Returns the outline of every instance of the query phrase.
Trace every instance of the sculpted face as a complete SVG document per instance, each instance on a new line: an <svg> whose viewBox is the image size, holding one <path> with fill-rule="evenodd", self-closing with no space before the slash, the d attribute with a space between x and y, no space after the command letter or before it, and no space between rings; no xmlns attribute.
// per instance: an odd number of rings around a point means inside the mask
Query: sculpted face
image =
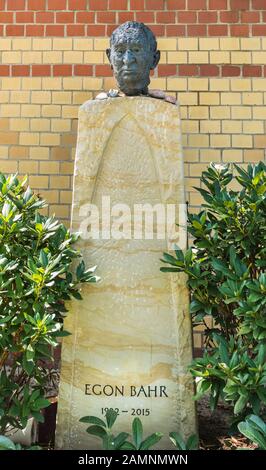
<svg viewBox="0 0 266 470"><path fill-rule="evenodd" d="M150 82L150 70L155 68L159 61L160 53L157 49L157 44L153 33L143 23L128 22L116 29L113 33L111 39L111 48L106 51L108 57L114 72L114 76L121 91L128 95L133 95L146 94L148 90L148 86Z"/></svg>

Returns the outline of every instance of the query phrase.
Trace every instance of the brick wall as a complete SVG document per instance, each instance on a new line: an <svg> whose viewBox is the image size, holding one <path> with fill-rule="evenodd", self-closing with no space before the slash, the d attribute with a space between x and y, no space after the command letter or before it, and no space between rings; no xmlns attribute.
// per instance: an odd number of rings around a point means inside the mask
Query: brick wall
<svg viewBox="0 0 266 470"><path fill-rule="evenodd" d="M167 90L168 94L177 96L181 106L185 166L188 196L191 206L197 206L201 201L193 189L202 171L210 161L236 162L244 164L264 159L266 143L265 131L266 113L266 0L0 0L0 171L29 174L29 182L33 188L40 191L50 204L49 210L68 223L70 214L72 177L77 125L77 114L79 105L99 92L115 86L105 53L109 36L116 25L130 19L142 21L151 27L157 36L162 55L160 65L153 75L151 87Z"/></svg>

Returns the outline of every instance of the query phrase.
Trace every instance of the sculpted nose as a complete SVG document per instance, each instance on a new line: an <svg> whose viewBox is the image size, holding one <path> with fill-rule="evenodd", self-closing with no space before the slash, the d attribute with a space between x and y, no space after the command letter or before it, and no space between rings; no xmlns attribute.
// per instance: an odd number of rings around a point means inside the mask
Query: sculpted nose
<svg viewBox="0 0 266 470"><path fill-rule="evenodd" d="M127 50L124 55L123 60L125 64L130 64L130 63L134 62L134 57L132 53L130 52L132 51Z"/></svg>

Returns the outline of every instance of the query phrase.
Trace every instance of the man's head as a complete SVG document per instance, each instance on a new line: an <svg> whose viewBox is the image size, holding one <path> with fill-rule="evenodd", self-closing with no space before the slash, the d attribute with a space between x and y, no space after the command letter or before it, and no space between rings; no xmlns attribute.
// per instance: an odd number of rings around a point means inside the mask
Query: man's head
<svg viewBox="0 0 266 470"><path fill-rule="evenodd" d="M157 49L157 43L154 35L150 29L142 23L134 22L126 22L118 27L112 34L110 41L110 49L105 50L112 67L116 81L121 91L128 95L146 94L148 90L150 70L154 69L158 64L160 57L160 53Z"/></svg>

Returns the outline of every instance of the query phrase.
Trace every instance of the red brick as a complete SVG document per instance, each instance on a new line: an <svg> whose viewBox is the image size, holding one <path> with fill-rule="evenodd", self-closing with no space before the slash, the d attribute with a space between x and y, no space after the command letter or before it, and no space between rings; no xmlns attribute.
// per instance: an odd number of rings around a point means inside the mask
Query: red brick
<svg viewBox="0 0 266 470"><path fill-rule="evenodd" d="M107 25L106 29L106 33L108 37L111 36L111 35L115 29L116 29L118 25L114 24L115 25Z"/></svg>
<svg viewBox="0 0 266 470"><path fill-rule="evenodd" d="M227 8L227 0L209 0L209 9L212 10L226 10Z"/></svg>
<svg viewBox="0 0 266 470"><path fill-rule="evenodd" d="M228 26L226 25L209 25L208 28L208 34L211 36L227 36L228 32Z"/></svg>
<svg viewBox="0 0 266 470"><path fill-rule="evenodd" d="M176 75L177 71L177 69L176 65L167 65L163 64L158 66L158 76L162 77L167 76L171 76Z"/></svg>
<svg viewBox="0 0 266 470"><path fill-rule="evenodd" d="M49 23L53 23L54 21L54 12L47 12L43 11L41 12L36 12L36 22L38 23L42 23L44 24Z"/></svg>
<svg viewBox="0 0 266 470"><path fill-rule="evenodd" d="M105 26L103 25L88 25L87 28L87 35L90 36L104 36L105 34Z"/></svg>
<svg viewBox="0 0 266 470"><path fill-rule="evenodd" d="M155 35L156 36L164 36L165 34L165 26L163 25L157 25L153 24L155 25L149 25L149 27L153 32Z"/></svg>
<svg viewBox="0 0 266 470"><path fill-rule="evenodd" d="M193 10L205 10L207 7L207 1L205 0L187 0L188 6L187 8Z"/></svg>
<svg viewBox="0 0 266 470"><path fill-rule="evenodd" d="M93 12L77 12L76 17L76 23L84 23L88 24L89 23L94 23L95 19L95 13Z"/></svg>
<svg viewBox="0 0 266 470"><path fill-rule="evenodd" d="M77 10L75 11L82 10L86 10L87 6L87 0L68 0L68 9L71 10Z"/></svg>
<svg viewBox="0 0 266 470"><path fill-rule="evenodd" d="M6 36L24 36L24 25L7 25L6 28Z"/></svg>
<svg viewBox="0 0 266 470"><path fill-rule="evenodd" d="M196 12L188 11L180 11L177 13L178 17L178 23L196 23L197 21L197 16Z"/></svg>
<svg viewBox="0 0 266 470"><path fill-rule="evenodd" d="M194 37L199 36L206 36L207 32L207 28L206 25L200 24L202 25L188 25L187 28L187 35L190 36Z"/></svg>
<svg viewBox="0 0 266 470"><path fill-rule="evenodd" d="M16 15L16 22L19 23L33 23L34 21L34 13L32 12L17 12Z"/></svg>
<svg viewBox="0 0 266 470"><path fill-rule="evenodd" d="M198 75L198 66L196 65L189 65L183 64L178 66L178 72L179 76L194 76Z"/></svg>
<svg viewBox="0 0 266 470"><path fill-rule="evenodd" d="M241 13L241 22L244 23L259 23L260 21L260 17L259 12L243 11ZM266 18L264 18L263 20L264 22ZM266 3L265 4L266 6Z"/></svg>
<svg viewBox="0 0 266 470"><path fill-rule="evenodd" d="M127 10L127 0L109 0L109 10Z"/></svg>
<svg viewBox="0 0 266 470"><path fill-rule="evenodd" d="M164 8L164 0L146 0L145 7L148 10L163 10Z"/></svg>
<svg viewBox="0 0 266 470"><path fill-rule="evenodd" d="M224 11L220 12L220 22L225 23L234 23L238 22L239 18L239 11Z"/></svg>
<svg viewBox="0 0 266 470"><path fill-rule="evenodd" d="M46 0L28 0L28 10L36 10L38 11L45 10L46 6Z"/></svg>
<svg viewBox="0 0 266 470"><path fill-rule="evenodd" d="M28 65L13 65L11 68L12 77L13 76L29 76L30 74L30 66Z"/></svg>
<svg viewBox="0 0 266 470"><path fill-rule="evenodd" d="M72 74L72 65L65 64L61 64L59 65L54 65L53 68L53 75L56 76L71 76Z"/></svg>
<svg viewBox="0 0 266 470"><path fill-rule="evenodd" d="M231 0L230 3L231 9L242 10L248 10L249 8L249 0Z"/></svg>
<svg viewBox="0 0 266 470"><path fill-rule="evenodd" d="M177 9L184 10L186 7L186 1L184 0L166 0L166 9L171 10L179 10Z"/></svg>
<svg viewBox="0 0 266 470"><path fill-rule="evenodd" d="M166 36L172 37L173 36L185 36L186 32L186 29L184 25L167 25L166 28Z"/></svg>
<svg viewBox="0 0 266 470"><path fill-rule="evenodd" d="M0 13L0 23L13 23L13 18L14 14L11 12L2 12L4 13Z"/></svg>
<svg viewBox="0 0 266 470"><path fill-rule="evenodd" d="M253 25L252 28L252 32L253 36L266 36L266 25L262 25L263 24L259 25Z"/></svg>
<svg viewBox="0 0 266 470"><path fill-rule="evenodd" d="M249 65L243 65L243 76L248 77L261 77L262 75L262 68L261 66Z"/></svg>
<svg viewBox="0 0 266 470"><path fill-rule="evenodd" d="M26 1L24 0L7 0L7 10L25 10Z"/></svg>
<svg viewBox="0 0 266 470"><path fill-rule="evenodd" d="M264 77L266 77L266 64L264 67Z"/></svg>
<svg viewBox="0 0 266 470"><path fill-rule="evenodd" d="M4 30L4 29L3 25L0 25L0 36L3 36Z"/></svg>
<svg viewBox="0 0 266 470"><path fill-rule="evenodd" d="M11 68L7 65L0 65L0 76L9 76L10 72L9 69Z"/></svg>
<svg viewBox="0 0 266 470"><path fill-rule="evenodd" d="M207 64L203 64L199 66L200 70L200 76L210 76L208 77L215 76L219 76L220 72L219 66L215 65Z"/></svg>
<svg viewBox="0 0 266 470"><path fill-rule="evenodd" d="M175 12L157 12L156 15L156 21L159 23L165 23L163 24L170 23L175 23Z"/></svg>
<svg viewBox="0 0 266 470"><path fill-rule="evenodd" d="M48 0L48 10L66 10L66 0Z"/></svg>
<svg viewBox="0 0 266 470"><path fill-rule="evenodd" d="M115 12L97 12L97 22L107 24L111 24L115 22L116 20L116 16Z"/></svg>
<svg viewBox="0 0 266 470"><path fill-rule="evenodd" d="M62 23L64 24L69 23L73 23L74 21L74 12L57 12L56 15L56 23Z"/></svg>
<svg viewBox="0 0 266 470"><path fill-rule="evenodd" d="M223 65L222 68L222 76L239 76L240 74L240 67L238 66L227 65Z"/></svg>
<svg viewBox="0 0 266 470"><path fill-rule="evenodd" d="M217 12L210 12L200 11L198 15L198 22L201 23L216 23L217 21Z"/></svg>
<svg viewBox="0 0 266 470"><path fill-rule="evenodd" d="M130 10L144 10L144 0L130 0Z"/></svg>
<svg viewBox="0 0 266 470"><path fill-rule="evenodd" d="M121 24L128 21L133 21L134 19L135 13L133 12L119 12L118 15L118 23Z"/></svg>
<svg viewBox="0 0 266 470"><path fill-rule="evenodd" d="M263 13L263 22L265 22L266 24L266 11L264 12Z"/></svg>
<svg viewBox="0 0 266 470"><path fill-rule="evenodd" d="M4 10L5 8L5 0L0 0L0 10Z"/></svg>
<svg viewBox="0 0 266 470"><path fill-rule="evenodd" d="M154 21L154 13L150 12L136 12L136 21L146 23L153 23Z"/></svg>
<svg viewBox="0 0 266 470"><path fill-rule="evenodd" d="M45 65L33 64L32 67L32 76L50 76L51 74L51 66L49 65Z"/></svg>
<svg viewBox="0 0 266 470"><path fill-rule="evenodd" d="M85 34L85 26L83 25L67 25L67 36L84 36Z"/></svg>
<svg viewBox="0 0 266 470"><path fill-rule="evenodd" d="M46 35L49 36L64 36L64 26L62 25L47 25L46 28Z"/></svg>
<svg viewBox="0 0 266 470"><path fill-rule="evenodd" d="M26 36L37 36L39 37L44 36L44 26L42 25L26 25Z"/></svg>
<svg viewBox="0 0 266 470"><path fill-rule="evenodd" d="M93 69L92 65L87 65L77 64L79 65L74 65L74 75L79 76L92 76L93 74Z"/></svg>
<svg viewBox="0 0 266 470"><path fill-rule="evenodd" d="M249 36L249 25L230 25L230 30L231 36Z"/></svg>
<svg viewBox="0 0 266 470"><path fill-rule="evenodd" d="M95 68L95 75L99 77L109 77L113 75L113 73L110 66L108 65L96 65Z"/></svg>
<svg viewBox="0 0 266 470"><path fill-rule="evenodd" d="M108 8L108 1L106 0L89 0L89 9L92 10L97 10L95 11L103 10L107 10Z"/></svg>
<svg viewBox="0 0 266 470"><path fill-rule="evenodd" d="M266 9L266 7L265 0L252 0L252 7L255 11L255 9L261 10Z"/></svg>

